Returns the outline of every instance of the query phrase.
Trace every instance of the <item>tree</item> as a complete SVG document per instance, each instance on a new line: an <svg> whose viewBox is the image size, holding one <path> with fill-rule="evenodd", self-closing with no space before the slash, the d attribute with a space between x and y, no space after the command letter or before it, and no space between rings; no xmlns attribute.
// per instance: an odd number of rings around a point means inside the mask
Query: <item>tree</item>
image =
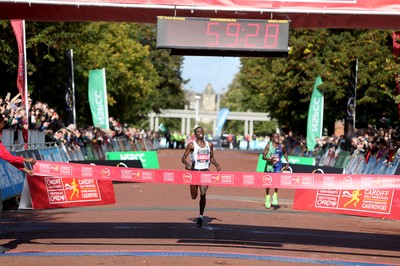
<svg viewBox="0 0 400 266"><path fill-rule="evenodd" d="M91 124L91 116L87 97L88 79L88 73L90 69L105 68L107 84L109 108L109 115L117 118L122 122L140 126L147 117L147 113L151 110L159 111L160 109L177 108L183 105L182 80L180 74L180 70L182 63L182 57L170 57L168 51L155 49L155 25L128 23L87 23L39 23L27 22L26 26L28 69L28 88L34 101L41 100L56 108L62 114L65 107L65 94L67 74L67 66L63 51L74 49L74 67L76 96L77 118L79 125ZM15 88L17 61L17 45L9 21L1 21L0 27L4 33L1 40L0 55L2 59L0 63L0 73L8 78L0 80L0 86Z"/></svg>
<svg viewBox="0 0 400 266"><path fill-rule="evenodd" d="M388 67L393 66L391 48L388 38L391 32L376 30L352 30L321 29L317 30L292 30L289 43L290 49L288 57L281 59L257 58L241 58L242 67L238 76L237 86L244 96L242 108L258 111L269 112L273 118L278 120L280 126L289 128L305 135L306 122L308 113L308 108L313 86L316 76L321 75L323 83L319 88L324 92L325 102L324 125L328 127L330 133L332 133L335 120L344 118L344 114L346 103L346 92L348 88L351 62L355 58L359 58L359 66L357 100L357 115L357 125L376 122L383 113L393 116L394 99L389 96L394 92L390 89L381 88L393 88L394 82L394 76L386 71Z"/></svg>

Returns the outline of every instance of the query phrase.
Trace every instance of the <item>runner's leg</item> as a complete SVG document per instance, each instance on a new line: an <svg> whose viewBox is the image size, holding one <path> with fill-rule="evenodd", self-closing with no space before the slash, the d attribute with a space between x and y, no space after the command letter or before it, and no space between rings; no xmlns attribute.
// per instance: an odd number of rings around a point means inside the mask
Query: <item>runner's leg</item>
<svg viewBox="0 0 400 266"><path fill-rule="evenodd" d="M206 193L208 189L209 186L200 186L200 199L199 203L200 209L200 215L203 215L205 209L206 203Z"/></svg>
<svg viewBox="0 0 400 266"><path fill-rule="evenodd" d="M190 191L192 199L196 199L197 198L198 190L198 185L190 185Z"/></svg>

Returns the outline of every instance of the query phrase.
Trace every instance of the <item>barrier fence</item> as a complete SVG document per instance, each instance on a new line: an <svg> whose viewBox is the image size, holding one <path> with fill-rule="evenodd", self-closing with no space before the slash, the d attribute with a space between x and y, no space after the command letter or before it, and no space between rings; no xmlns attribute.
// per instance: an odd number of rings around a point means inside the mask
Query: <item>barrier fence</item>
<svg viewBox="0 0 400 266"><path fill-rule="evenodd" d="M20 131L15 131L12 129L3 130L2 141L3 145L7 147L12 154L27 158L32 157L40 161L66 162L73 161L83 161L106 160L106 154L109 152L129 152L154 151L159 149L159 141L156 139L140 139L133 141L126 138L116 138L110 139L105 142L93 142L81 148L77 148L65 145L61 142L54 142L44 143L44 132L37 131L31 137L37 141L42 140L42 142L34 142L26 143L14 142L14 134L20 134ZM0 171L0 203L5 200L15 198L20 196L22 192L25 174L4 160L0 159L1 168ZM25 166L29 168L30 164Z"/></svg>
<svg viewBox="0 0 400 266"><path fill-rule="evenodd" d="M89 144L82 148L75 148L72 146L66 146L62 142L50 143L32 143L26 144L20 143L9 146L10 150L13 154L20 155L24 157L33 157L40 161L57 162L100 160L107 160L112 155L114 159L121 159L128 158L141 159L144 166L148 165L157 159L156 153L152 154L140 155L134 153L136 152L155 151L162 148L166 148L162 139L161 140L139 139L133 142L125 138L115 138L104 142L94 142ZM350 153L339 149L335 153L327 149L319 152L313 157L290 156L291 164L300 164L304 161L311 161L313 165L327 168L338 169L344 174L355 175L361 174L382 176L383 175L392 175L396 179L394 183L397 183L396 175L400 173L399 167L400 161L400 151L391 158L371 156L367 162L362 154L356 155L350 155ZM13 198L21 195L24 181L24 174L6 162L0 160L2 166L0 183L1 195L2 200ZM246 150L262 153L266 143L248 143ZM300 155L301 151L297 148L292 151L292 154ZM10 134L6 134L5 138L10 139ZM238 150L244 150L244 145ZM394 190L399 188L392 187ZM149 168L157 168L153 166ZM260 172L259 168L256 172Z"/></svg>

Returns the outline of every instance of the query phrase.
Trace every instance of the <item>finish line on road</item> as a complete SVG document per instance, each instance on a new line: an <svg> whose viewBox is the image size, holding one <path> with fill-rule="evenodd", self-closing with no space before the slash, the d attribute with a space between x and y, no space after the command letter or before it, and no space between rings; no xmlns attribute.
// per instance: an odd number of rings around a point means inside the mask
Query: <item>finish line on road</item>
<svg viewBox="0 0 400 266"><path fill-rule="evenodd" d="M32 251L8 252L0 254L0 258L3 257L85 257L89 256L98 257L124 256L137 257L205 257L214 258L237 259L263 261L289 262L294 263L305 263L314 264L333 265L356 266L356 265L373 266L393 265L394 264L378 263L374 263L357 261L318 259L291 256L283 256L261 255L237 253L210 252L177 251L100 251L96 250L94 251L54 251L56 252L48 251Z"/></svg>

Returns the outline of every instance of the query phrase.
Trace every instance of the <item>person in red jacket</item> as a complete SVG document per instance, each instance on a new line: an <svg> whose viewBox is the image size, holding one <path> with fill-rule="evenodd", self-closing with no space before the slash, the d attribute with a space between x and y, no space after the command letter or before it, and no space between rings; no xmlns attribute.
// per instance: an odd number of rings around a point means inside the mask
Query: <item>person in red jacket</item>
<svg viewBox="0 0 400 266"><path fill-rule="evenodd" d="M5 121L2 115L0 115L0 158L6 161L7 161L17 168L27 173L28 174L33 175L33 170L31 170L25 167L24 162L30 163L33 164L36 162L36 158L25 158L21 156L15 156L11 154L1 142L1 137L3 130L5 126Z"/></svg>
<svg viewBox="0 0 400 266"><path fill-rule="evenodd" d="M1 137L3 130L5 126L5 121L3 117L4 116L0 114L0 158L10 163L14 166L28 174L31 175L33 174L33 170L31 170L25 167L24 162L30 163L33 164L36 162L36 158L25 158L21 156L15 156L11 154L1 142ZM2 194L0 189L0 212L1 212L3 208L2 203ZM0 253L3 253L9 250L8 248L0 246Z"/></svg>

